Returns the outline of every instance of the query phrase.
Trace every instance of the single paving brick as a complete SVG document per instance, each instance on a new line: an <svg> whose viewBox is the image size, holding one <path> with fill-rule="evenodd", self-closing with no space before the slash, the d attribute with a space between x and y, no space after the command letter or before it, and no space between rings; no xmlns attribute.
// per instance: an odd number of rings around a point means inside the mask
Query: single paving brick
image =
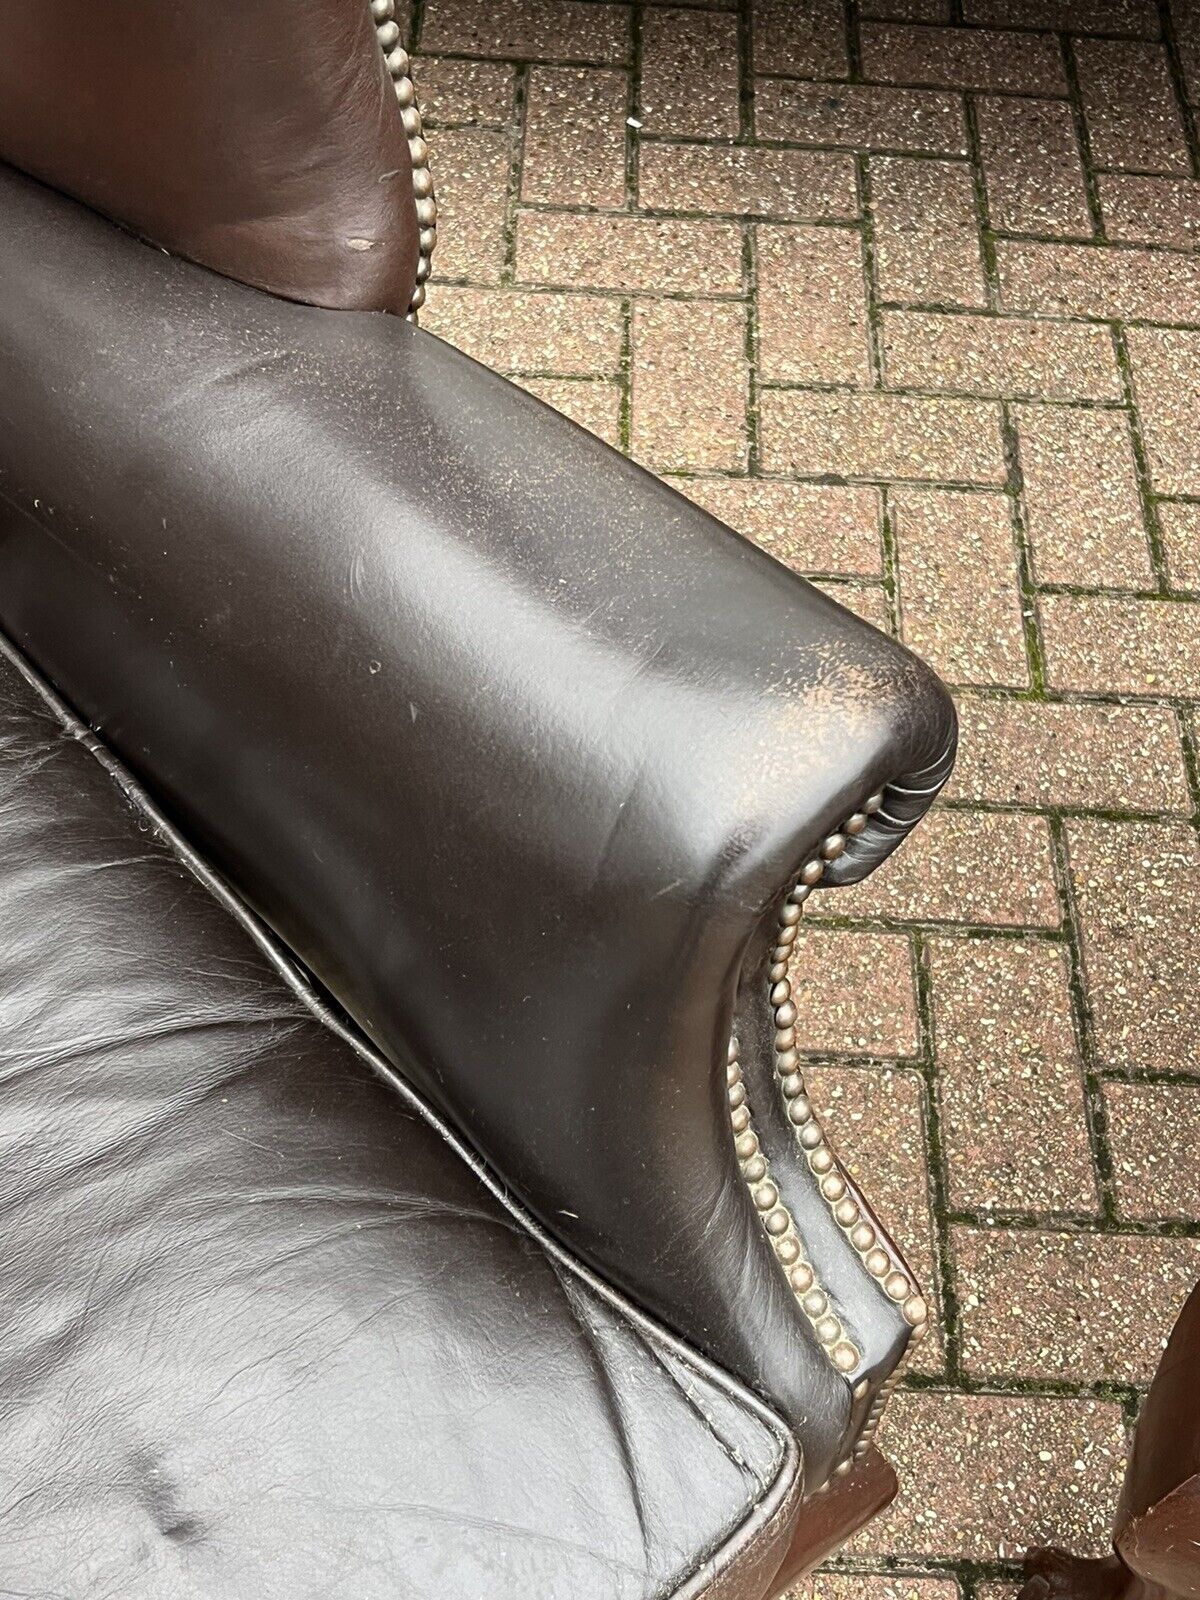
<svg viewBox="0 0 1200 1600"><path fill-rule="evenodd" d="M997 244L1001 309L1008 311L1031 311L1059 315L1186 323L1200 323L1200 259L1186 254L1125 248L1119 250L1096 245L1001 240Z"/></svg>
<svg viewBox="0 0 1200 1600"><path fill-rule="evenodd" d="M1104 1101L1119 1215L1124 1219L1151 1220L1166 1218L1200 1219L1200 1183L1196 1155L1200 1145L1200 1084L1132 1083L1109 1082L1104 1085Z"/></svg>
<svg viewBox="0 0 1200 1600"><path fill-rule="evenodd" d="M930 1305L932 1329L912 1354L912 1370L928 1373L941 1371L944 1361L941 1333L941 1298L936 1265L935 1237L929 1190L930 1161L924 1120L925 1090L920 1074L913 1070L856 1066L813 1066L805 1069L805 1081L825 1129L842 1162L916 1276Z"/></svg>
<svg viewBox="0 0 1200 1600"><path fill-rule="evenodd" d="M860 0L859 13L861 17L889 21L922 22L947 22L951 20L954 0Z"/></svg>
<svg viewBox="0 0 1200 1600"><path fill-rule="evenodd" d="M1171 582L1177 588L1200 589L1200 505L1193 503L1176 503L1163 501L1158 504L1158 516Z"/></svg>
<svg viewBox="0 0 1200 1600"><path fill-rule="evenodd" d="M1076 62L1093 159L1098 166L1154 172L1190 174L1191 167L1181 115L1171 81L1165 49L1161 44L1082 37L1075 42Z"/></svg>
<svg viewBox="0 0 1200 1600"><path fill-rule="evenodd" d="M959 939L940 936L928 940L943 1148L948 1170L948 1195L952 1208L974 1210L1093 1211L1097 1200L1085 1111L1082 1068L1072 1019L1066 959L1061 946L1039 941Z"/></svg>
<svg viewBox="0 0 1200 1600"><path fill-rule="evenodd" d="M1097 180L1107 236L1114 241L1151 244L1191 249L1200 243L1200 184L1191 179L1149 176L1121 173L1101 173Z"/></svg>
<svg viewBox="0 0 1200 1600"><path fill-rule="evenodd" d="M444 278L467 278L479 283L498 283L505 258L505 226L511 150L510 135L500 131L444 128L430 135L431 163L435 166L439 215L437 255L437 272Z"/></svg>
<svg viewBox="0 0 1200 1600"><path fill-rule="evenodd" d="M1154 577L1127 413L1046 405L1022 405L1015 408L1027 525L1032 547L1036 582L1137 589L1154 585Z"/></svg>
<svg viewBox="0 0 1200 1600"><path fill-rule="evenodd" d="M987 303L972 177L967 163L883 156L871 160L871 202L875 225L875 242L878 291L884 301L981 306Z"/></svg>
<svg viewBox="0 0 1200 1600"><path fill-rule="evenodd" d="M862 238L858 230L760 225L757 229L759 365L764 380L859 384L870 382L868 313Z"/></svg>
<svg viewBox="0 0 1200 1600"><path fill-rule="evenodd" d="M423 119L428 127L482 124L503 127L511 122L513 114L514 70L510 64L490 61L473 61L445 57L421 56L414 63L414 79Z"/></svg>
<svg viewBox="0 0 1200 1600"><path fill-rule="evenodd" d="M1159 36L1159 21L1156 0L963 0L963 17L966 22L1001 27L1026 27L1078 33L1091 31L1138 34L1151 38Z"/></svg>
<svg viewBox="0 0 1200 1600"><path fill-rule="evenodd" d="M1043 595L1039 603L1049 685L1055 688L1098 692L1200 698L1200 602L1061 595Z"/></svg>
<svg viewBox="0 0 1200 1600"><path fill-rule="evenodd" d="M1195 1002L1195 931L1200 915L1200 851L1194 831L1182 825L1069 820L1066 826L1072 878L1080 914L1083 959L1096 1048L1103 1068L1194 1070L1200 1051L1200 1011Z"/></svg>
<svg viewBox="0 0 1200 1600"><path fill-rule="evenodd" d="M885 375L888 386L989 396L1054 400L1119 400L1123 392L1110 330L1097 324L962 313L887 311L883 313L883 343Z"/></svg>
<svg viewBox="0 0 1200 1600"><path fill-rule="evenodd" d="M1048 826L1042 817L937 810L924 819L904 848L895 852L861 884L819 896L811 902L814 920L823 914L865 919L876 918L1017 927L1058 927L1063 919L1054 881Z"/></svg>
<svg viewBox="0 0 1200 1600"><path fill-rule="evenodd" d="M805 1052L894 1057L914 1056L917 1049L917 1026L911 945L907 935L827 929L808 926L794 944L790 975L798 1017L796 1027L799 1045Z"/></svg>
<svg viewBox="0 0 1200 1600"><path fill-rule="evenodd" d="M435 275L421 319L422 327L438 335L488 366L509 374L552 374L556 376L616 376L620 374L623 327L620 301L612 296L565 292L461 287L439 283Z"/></svg>
<svg viewBox="0 0 1200 1600"><path fill-rule="evenodd" d="M1111 1517L1124 1470L1126 1438L1119 1404L1070 1398L900 1391L892 1399L879 1430L879 1446L897 1468L901 1490L892 1507L858 1534L845 1549L847 1554L1019 1561L1030 1544L1060 1543L1081 1554L1105 1553Z"/></svg>
<svg viewBox="0 0 1200 1600"><path fill-rule="evenodd" d="M519 378L521 386L615 448L620 447L620 426L621 388L615 381L556 378Z"/></svg>
<svg viewBox="0 0 1200 1600"><path fill-rule="evenodd" d="M850 487L791 483L779 480L751 478L700 477L674 479L675 488L799 573L826 573L872 577L882 572L880 491L870 486Z"/></svg>
<svg viewBox="0 0 1200 1600"><path fill-rule="evenodd" d="M1130 328L1128 338L1133 373L1135 398L1142 418L1151 477L1155 490L1165 494L1200 494L1200 333L1168 329Z"/></svg>
<svg viewBox="0 0 1200 1600"><path fill-rule="evenodd" d="M998 407L991 402L869 393L808 393L767 388L761 393L760 406L764 466L771 472L887 479L1002 484L1006 476Z"/></svg>
<svg viewBox="0 0 1200 1600"><path fill-rule="evenodd" d="M734 14L653 7L646 12L643 25L641 118L645 131L708 138L739 133L739 102L737 20Z"/></svg>
<svg viewBox="0 0 1200 1600"><path fill-rule="evenodd" d="M642 207L675 211L767 216L796 221L858 218L858 194L853 160L848 153L712 144L671 144L642 140L640 157L639 198Z"/></svg>
<svg viewBox="0 0 1200 1600"><path fill-rule="evenodd" d="M847 74L849 63L846 24L841 0L805 0L804 5L796 5L793 0L752 0L752 29L754 69L759 72L789 75L806 78L835 78Z"/></svg>
<svg viewBox="0 0 1200 1600"><path fill-rule="evenodd" d="M636 460L656 470L741 470L746 464L748 443L746 422L749 376L746 358L746 307L730 302L654 300L635 303L632 322L631 421L631 453Z"/></svg>
<svg viewBox="0 0 1200 1600"><path fill-rule="evenodd" d="M735 223L692 219L665 219L619 215L524 212L518 216L517 275L523 282L627 291L694 292L698 286L710 294L736 295L742 293L741 232Z"/></svg>
<svg viewBox="0 0 1200 1600"><path fill-rule="evenodd" d="M904 640L952 683L1025 687L1028 682L1011 503L1007 496L950 491L905 489L892 495L892 513L898 553L901 627Z"/></svg>
<svg viewBox="0 0 1200 1600"><path fill-rule="evenodd" d="M922 84L948 88L1039 95L1066 95L1067 86L1060 53L1053 37L1037 34L879 23L866 23L862 29L863 71L869 81L903 84Z"/></svg>
<svg viewBox="0 0 1200 1600"><path fill-rule="evenodd" d="M760 78L755 83L756 135L761 140L781 140L875 151L964 156L969 150L961 96L941 91Z"/></svg>
<svg viewBox="0 0 1200 1600"><path fill-rule="evenodd" d="M981 1377L1149 1385L1180 1309L1200 1273L1200 1240L1018 1230L955 1228L952 1235L966 1371Z"/></svg>
<svg viewBox="0 0 1200 1600"><path fill-rule="evenodd" d="M621 65L629 59L631 36L629 6L610 0L598 5L589 0L558 0L551 6L540 0L428 0L422 23L420 42L423 51L444 51L473 56Z"/></svg>
<svg viewBox="0 0 1200 1600"><path fill-rule="evenodd" d="M1091 236L1092 226L1072 111L1066 101L989 96L977 98L976 105L991 227L1007 231Z"/></svg>
<svg viewBox="0 0 1200 1600"><path fill-rule="evenodd" d="M565 67L534 67L529 74L526 106L521 195L525 202L618 208L625 202L625 120L629 90L628 74L617 70Z"/></svg>
<svg viewBox="0 0 1200 1600"><path fill-rule="evenodd" d="M960 1589L954 1578L911 1576L896 1574L874 1574L819 1571L787 1591L782 1600L960 1600Z"/></svg>
<svg viewBox="0 0 1200 1600"><path fill-rule="evenodd" d="M950 797L1038 807L1190 813L1191 805L1176 713L1162 707L1049 703L964 693L956 697L960 726L959 758L946 795Z"/></svg>

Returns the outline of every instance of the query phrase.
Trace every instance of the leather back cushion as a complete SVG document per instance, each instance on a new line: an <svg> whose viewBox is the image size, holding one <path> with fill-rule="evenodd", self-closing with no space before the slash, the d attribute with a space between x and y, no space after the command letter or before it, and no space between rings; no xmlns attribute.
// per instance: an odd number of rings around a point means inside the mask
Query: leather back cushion
<svg viewBox="0 0 1200 1600"><path fill-rule="evenodd" d="M21 3L0 7L0 157L112 217L163 249L288 298L334 307L405 311L416 279L417 233L407 141L365 0L113 0L89 7L86 33L73 36L61 6Z"/></svg>

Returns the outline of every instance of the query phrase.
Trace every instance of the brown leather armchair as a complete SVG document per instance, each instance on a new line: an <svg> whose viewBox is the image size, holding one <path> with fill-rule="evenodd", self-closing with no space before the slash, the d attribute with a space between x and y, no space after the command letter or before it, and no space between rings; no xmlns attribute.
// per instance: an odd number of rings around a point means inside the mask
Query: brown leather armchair
<svg viewBox="0 0 1200 1600"><path fill-rule="evenodd" d="M0 1195L4 1202L0 1590L91 1597L629 1600L773 1595L886 1501L894 1485L870 1438L926 1307L911 1273L825 1139L804 1085L790 984L796 926L811 891L859 880L905 837L950 773L955 723L947 695L920 662L595 439L404 319L422 298L437 217L408 65L387 0L313 0L301 18L283 0L132 0L94 14L87 72L74 71L49 8L7 7L0 25L0 914Z"/></svg>

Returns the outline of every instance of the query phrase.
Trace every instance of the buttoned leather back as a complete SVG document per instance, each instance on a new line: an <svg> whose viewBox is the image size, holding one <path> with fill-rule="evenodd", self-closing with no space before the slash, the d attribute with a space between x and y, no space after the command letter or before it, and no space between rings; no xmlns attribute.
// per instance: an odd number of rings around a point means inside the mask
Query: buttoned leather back
<svg viewBox="0 0 1200 1600"><path fill-rule="evenodd" d="M417 234L408 143L366 0L100 0L77 18L87 26L73 31L69 8L16 1L0 8L0 157L99 210L170 253L182 255L228 276L292 299L329 307L406 311L416 280Z"/></svg>

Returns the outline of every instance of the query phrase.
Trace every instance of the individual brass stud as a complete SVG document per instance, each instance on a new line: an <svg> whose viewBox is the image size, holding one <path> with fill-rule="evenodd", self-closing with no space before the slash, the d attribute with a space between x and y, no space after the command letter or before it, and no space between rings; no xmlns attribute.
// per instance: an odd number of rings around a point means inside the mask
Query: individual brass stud
<svg viewBox="0 0 1200 1600"><path fill-rule="evenodd" d="M837 1172L832 1172L822 1180L820 1185L822 1193L826 1199L832 1202L840 1201L846 1193L846 1186L844 1181Z"/></svg>
<svg viewBox="0 0 1200 1600"><path fill-rule="evenodd" d="M799 1258L800 1248L796 1239L789 1236L780 1240L777 1246L777 1253L780 1260L785 1266L789 1266Z"/></svg>
<svg viewBox="0 0 1200 1600"><path fill-rule="evenodd" d="M410 142L410 160L413 167L426 166L428 158L427 149L425 156L419 160L413 148L414 143L423 146L424 142L420 137L422 130L422 120L418 110L415 104L402 108L402 124Z"/></svg>
<svg viewBox="0 0 1200 1600"><path fill-rule="evenodd" d="M834 1166L834 1159L831 1151L827 1147L823 1146L813 1151L809 1159L812 1170L819 1176L831 1171Z"/></svg>
<svg viewBox="0 0 1200 1600"><path fill-rule="evenodd" d="M866 1253L874 1244L876 1239L875 1230L865 1221L858 1224L851 1233L851 1242L860 1253Z"/></svg>
<svg viewBox="0 0 1200 1600"><path fill-rule="evenodd" d="M732 1064L739 1059L740 1049L739 1041L736 1035L732 1035L729 1041L727 1049L727 1061Z"/></svg>
<svg viewBox="0 0 1200 1600"><path fill-rule="evenodd" d="M729 1087L728 1096L730 1106L736 1109L742 1106L746 1098L744 1085L739 1081Z"/></svg>
<svg viewBox="0 0 1200 1600"><path fill-rule="evenodd" d="M868 824L869 818L864 812L855 812L843 825L842 831L850 837L854 837L862 833Z"/></svg>
<svg viewBox="0 0 1200 1600"><path fill-rule="evenodd" d="M793 1268L789 1276L789 1280L795 1293L799 1295L805 1294L811 1287L814 1281L814 1276L811 1266L805 1261Z"/></svg>
<svg viewBox="0 0 1200 1600"><path fill-rule="evenodd" d="M790 1112L793 1121L799 1125L809 1122L813 1116L812 1103L806 1093L796 1097Z"/></svg>
<svg viewBox="0 0 1200 1600"><path fill-rule="evenodd" d="M799 1073L786 1074L781 1083L781 1089L785 1099L789 1100L801 1094L804 1087L803 1079Z"/></svg>
<svg viewBox="0 0 1200 1600"><path fill-rule="evenodd" d="M811 892L811 885L807 884L802 881L795 886L790 892L788 898L790 902L798 905L802 904L809 896Z"/></svg>
<svg viewBox="0 0 1200 1600"><path fill-rule="evenodd" d="M815 1325L815 1331L819 1340L824 1344L832 1344L840 1338L842 1331L838 1317L830 1314L819 1319Z"/></svg>
<svg viewBox="0 0 1200 1600"><path fill-rule="evenodd" d="M400 30L395 21L389 18L380 23L377 28L377 40L386 54L400 41Z"/></svg>
<svg viewBox="0 0 1200 1600"><path fill-rule="evenodd" d="M787 1030L793 1028L798 1016L797 1008L789 998L777 1007L775 1017L777 1028L781 1030Z"/></svg>
<svg viewBox="0 0 1200 1600"><path fill-rule="evenodd" d="M795 1047L796 1041L796 1036L794 1028L778 1029L775 1039L775 1053L780 1054Z"/></svg>
<svg viewBox="0 0 1200 1600"><path fill-rule="evenodd" d="M859 1215L858 1205L848 1196L837 1205L835 1212L836 1219L843 1229L852 1229Z"/></svg>
<svg viewBox="0 0 1200 1600"><path fill-rule="evenodd" d="M818 1125L813 1120L807 1120L799 1137L799 1142L803 1148L810 1151L818 1149L823 1144L823 1135Z"/></svg>
<svg viewBox="0 0 1200 1600"><path fill-rule="evenodd" d="M776 1057L776 1071L781 1077L785 1078L796 1071L799 1066L799 1055L795 1048L778 1051Z"/></svg>
<svg viewBox="0 0 1200 1600"><path fill-rule="evenodd" d="M735 1144L735 1150L740 1160L748 1161L758 1152L758 1141L756 1135L751 1131L740 1135Z"/></svg>
<svg viewBox="0 0 1200 1600"><path fill-rule="evenodd" d="M743 1105L731 1110L731 1125L736 1135L745 1131L749 1123L749 1114L747 1108Z"/></svg>
<svg viewBox="0 0 1200 1600"><path fill-rule="evenodd" d="M824 873L824 864L818 860L813 860L806 864L801 873L801 882L810 887L819 882Z"/></svg>
<svg viewBox="0 0 1200 1600"><path fill-rule="evenodd" d="M869 1390L869 1380L863 1377L855 1386L853 1392L853 1396L856 1401L860 1401L865 1398Z"/></svg>
<svg viewBox="0 0 1200 1600"><path fill-rule="evenodd" d="M765 1226L771 1235L777 1237L787 1232L790 1226L790 1218L784 1210L774 1210L765 1217Z"/></svg>
<svg viewBox="0 0 1200 1600"><path fill-rule="evenodd" d="M802 1303L804 1309L809 1316L815 1319L825 1315L828 1309L828 1301L826 1295L820 1289L814 1288L805 1295Z"/></svg>
<svg viewBox="0 0 1200 1600"><path fill-rule="evenodd" d="M769 976L772 982L776 982L786 977L788 969L786 960L781 960L774 963L769 970Z"/></svg>
<svg viewBox="0 0 1200 1600"><path fill-rule="evenodd" d="M416 209L418 222L423 229L430 229L435 226L438 215L438 209L436 201L432 195L417 196L417 204Z"/></svg>
<svg viewBox="0 0 1200 1600"><path fill-rule="evenodd" d="M869 797L864 804L862 809L868 816L873 815L879 811L882 807L884 802L884 791L879 791Z"/></svg>
<svg viewBox="0 0 1200 1600"><path fill-rule="evenodd" d="M744 1176L748 1183L756 1183L765 1177L768 1169L765 1159L760 1155L755 1155L750 1158L745 1167Z"/></svg>
<svg viewBox="0 0 1200 1600"><path fill-rule="evenodd" d="M886 1251L877 1247L868 1252L865 1262L868 1271L873 1277L884 1278L891 1269L891 1261Z"/></svg>
<svg viewBox="0 0 1200 1600"><path fill-rule="evenodd" d="M408 76L403 76L394 80L394 92L397 100L402 110L408 109L415 106L415 89L412 81Z"/></svg>
<svg viewBox="0 0 1200 1600"><path fill-rule="evenodd" d="M414 169L413 174L413 184L414 192L418 198L427 198L432 196L432 177L427 166Z"/></svg>
<svg viewBox="0 0 1200 1600"><path fill-rule="evenodd" d="M410 301L410 309L414 311L418 310L423 306L426 297L426 293L424 285L417 284Z"/></svg>
<svg viewBox="0 0 1200 1600"><path fill-rule="evenodd" d="M827 861L832 861L837 859L843 854L846 847L846 837L840 832L828 836L823 842L821 848L821 855Z"/></svg>
<svg viewBox="0 0 1200 1600"><path fill-rule="evenodd" d="M928 1307L923 1297L918 1294L914 1294L904 1301L902 1309L906 1320L914 1327L919 1327L926 1323L928 1315Z"/></svg>
<svg viewBox="0 0 1200 1600"><path fill-rule="evenodd" d="M833 1347L832 1358L835 1365L842 1372L852 1372L859 1362L859 1353L855 1346L846 1341L841 1341Z"/></svg>
<svg viewBox="0 0 1200 1600"><path fill-rule="evenodd" d="M884 1288L889 1297L898 1302L903 1301L911 1292L912 1286L906 1275L899 1271L892 1271L884 1281Z"/></svg>
<svg viewBox="0 0 1200 1600"><path fill-rule="evenodd" d="M406 51L398 46L386 54L386 64L389 72L393 79L409 75L410 62Z"/></svg>
<svg viewBox="0 0 1200 1600"><path fill-rule="evenodd" d="M784 903L781 911L779 921L784 926L794 926L799 922L802 913L799 905L789 900Z"/></svg>
<svg viewBox="0 0 1200 1600"><path fill-rule="evenodd" d="M788 980L784 978L773 985L770 994L771 1003L778 1007L791 998L791 986Z"/></svg>
<svg viewBox="0 0 1200 1600"><path fill-rule="evenodd" d="M753 1196L756 1207L765 1212L771 1211L777 1204L779 1197L778 1191L772 1183L762 1183L754 1192Z"/></svg>
<svg viewBox="0 0 1200 1600"><path fill-rule="evenodd" d="M798 935L798 924L782 924L778 929L776 935L778 948L788 949L795 941Z"/></svg>

